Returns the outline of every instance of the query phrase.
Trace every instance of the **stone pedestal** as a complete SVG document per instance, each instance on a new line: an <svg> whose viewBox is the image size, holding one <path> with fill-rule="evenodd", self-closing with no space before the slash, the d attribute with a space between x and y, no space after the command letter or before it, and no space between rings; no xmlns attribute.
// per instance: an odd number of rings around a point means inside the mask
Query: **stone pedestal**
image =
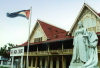
<svg viewBox="0 0 100 68"><path fill-rule="evenodd" d="M73 63L68 67L71 68L86 68L81 66L83 66L83 64L81 63Z"/></svg>
<svg viewBox="0 0 100 68"><path fill-rule="evenodd" d="M83 63L73 63L68 67L71 68L89 68L87 67L83 67ZM100 68L97 66L95 67L91 67L94 68Z"/></svg>

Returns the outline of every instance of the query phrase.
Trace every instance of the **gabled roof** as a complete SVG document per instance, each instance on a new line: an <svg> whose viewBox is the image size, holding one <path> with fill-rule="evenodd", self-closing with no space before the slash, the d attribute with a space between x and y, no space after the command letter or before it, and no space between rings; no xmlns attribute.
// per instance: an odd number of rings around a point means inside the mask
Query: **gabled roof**
<svg viewBox="0 0 100 68"><path fill-rule="evenodd" d="M66 37L67 32L64 30L55 26L49 24L45 22L38 20L37 20L40 25L42 28L48 39L50 40L58 38L62 38Z"/></svg>
<svg viewBox="0 0 100 68"><path fill-rule="evenodd" d="M35 27L34 27L30 36L31 39L33 33L34 33L35 28L36 29L37 24L39 24L47 37L47 40L46 41L42 41L45 42L57 40L65 39L66 38L70 38L66 36L68 32L62 29L47 23L43 21L37 20ZM26 46L27 44L27 42L26 42L22 44L20 45L22 46ZM34 43L29 43L32 44L38 44L38 43L40 44L42 42Z"/></svg>
<svg viewBox="0 0 100 68"><path fill-rule="evenodd" d="M98 13L94 10L88 5L85 3L84 4L82 8L79 13L79 14L76 19L69 32L69 34L72 33L75 26L78 22L77 22L82 13L85 8L89 9L93 14L97 16L97 18L99 18L100 20L100 13Z"/></svg>

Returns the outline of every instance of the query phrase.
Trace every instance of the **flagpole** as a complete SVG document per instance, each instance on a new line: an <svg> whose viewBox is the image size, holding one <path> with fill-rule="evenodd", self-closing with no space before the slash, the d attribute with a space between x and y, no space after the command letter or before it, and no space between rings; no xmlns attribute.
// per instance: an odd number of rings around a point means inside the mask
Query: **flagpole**
<svg viewBox="0 0 100 68"><path fill-rule="evenodd" d="M30 32L31 22L32 12L32 8L31 6L30 10L29 23L29 31L28 40L27 53L27 63L26 68L28 68L29 64L28 57L29 50L30 40Z"/></svg>

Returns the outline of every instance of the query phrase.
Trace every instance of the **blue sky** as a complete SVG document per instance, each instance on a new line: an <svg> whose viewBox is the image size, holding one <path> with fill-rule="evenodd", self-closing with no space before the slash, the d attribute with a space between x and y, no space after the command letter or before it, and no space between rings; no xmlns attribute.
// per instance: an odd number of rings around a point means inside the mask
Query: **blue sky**
<svg viewBox="0 0 100 68"><path fill-rule="evenodd" d="M47 22L58 27L65 29L66 31L70 30L71 27L74 22L74 21L76 18L84 2L84 0L12 0L6 1L8 0L3 0L1 1L0 2L0 47L4 45L5 44L10 43L17 44L21 44L25 42L27 40L28 36L28 23L27 19L26 19L22 17L10 18L6 17L6 13L9 12L14 12L22 10L29 9L32 5L32 18L31 31L32 29L36 23L36 20L39 19ZM89 5L95 10L98 12L100 11L100 0L85 0L85 2Z"/></svg>

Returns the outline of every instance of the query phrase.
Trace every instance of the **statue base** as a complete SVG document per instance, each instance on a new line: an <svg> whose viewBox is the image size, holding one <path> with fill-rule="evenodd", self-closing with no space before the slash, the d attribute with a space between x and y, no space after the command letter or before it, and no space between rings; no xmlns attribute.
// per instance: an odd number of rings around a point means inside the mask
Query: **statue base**
<svg viewBox="0 0 100 68"><path fill-rule="evenodd" d="M71 68L86 68L81 66L83 66L83 63L73 63L68 67Z"/></svg>
<svg viewBox="0 0 100 68"><path fill-rule="evenodd" d="M82 66L85 64L81 63L73 63L68 67L71 68L87 68ZM94 68L100 68L97 66L95 67L91 67Z"/></svg>

